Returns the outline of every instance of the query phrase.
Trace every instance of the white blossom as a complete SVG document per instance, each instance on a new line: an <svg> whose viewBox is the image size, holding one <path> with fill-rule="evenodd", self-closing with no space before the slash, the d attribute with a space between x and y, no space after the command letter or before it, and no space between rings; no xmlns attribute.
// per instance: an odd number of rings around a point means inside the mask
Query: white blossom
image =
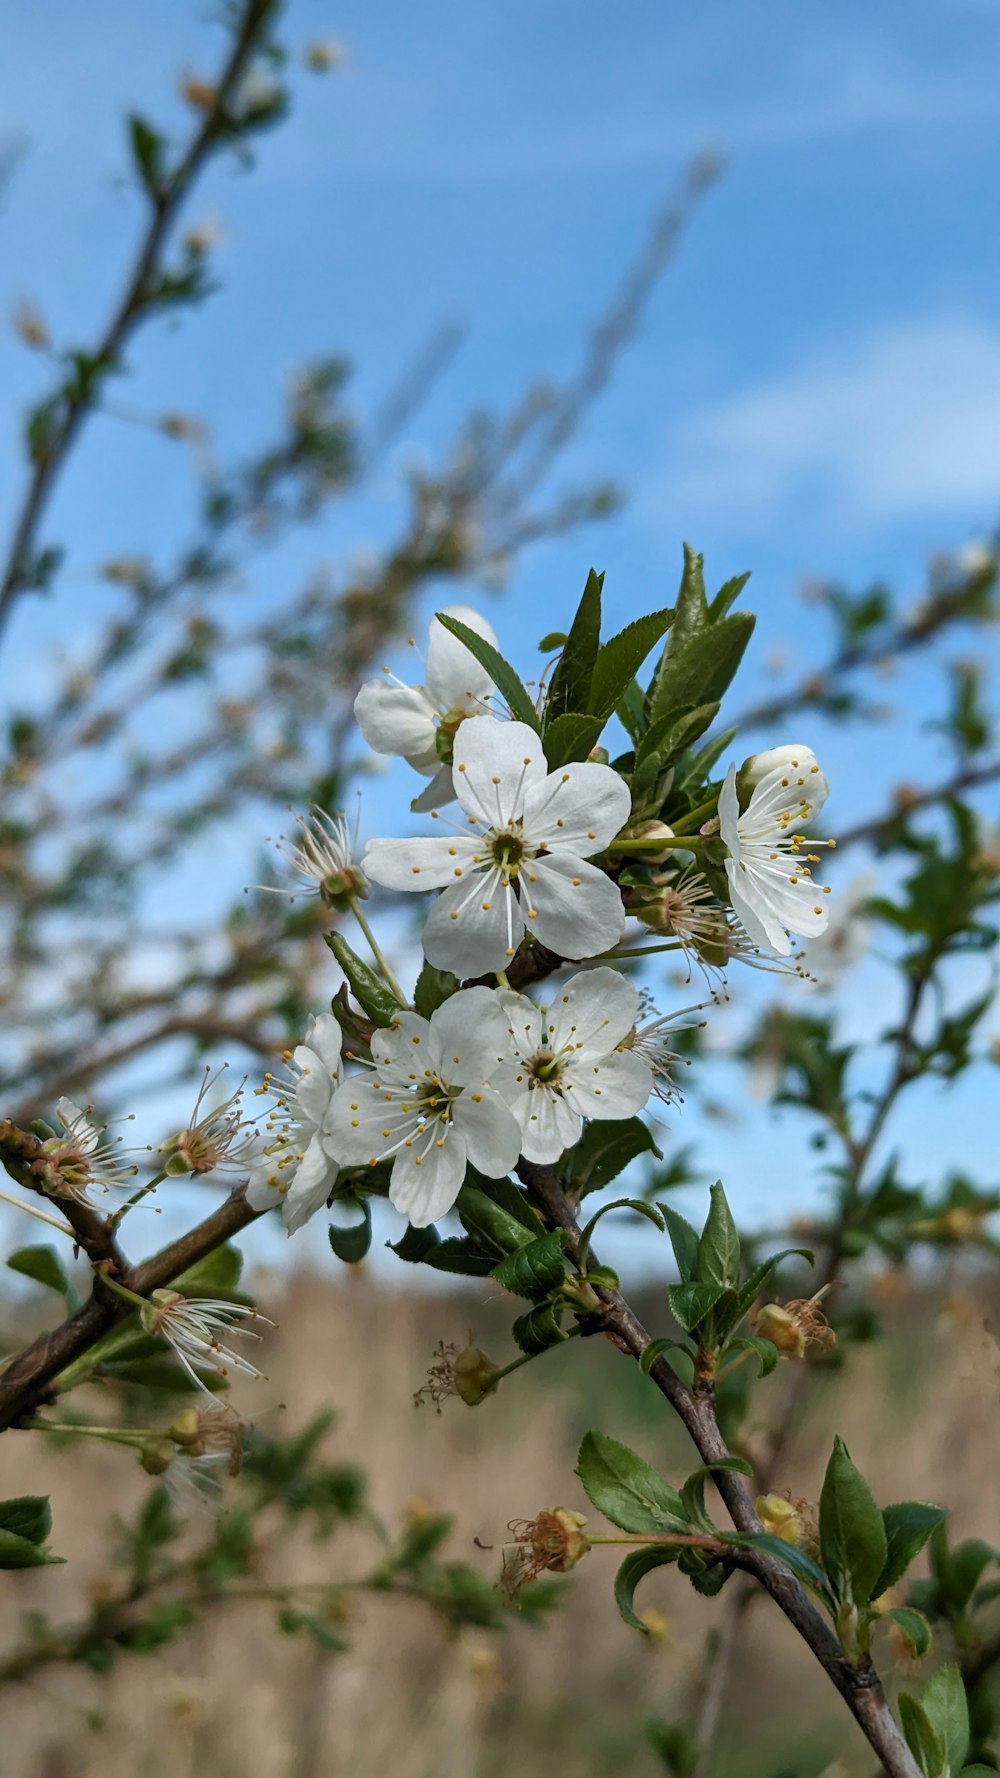
<svg viewBox="0 0 1000 1778"><path fill-rule="evenodd" d="M188 1298L170 1289L154 1290L140 1318L145 1331L168 1342L186 1373L199 1388L210 1393L194 1366L228 1379L231 1369L258 1379L262 1374L241 1351L223 1344L220 1334L257 1340L263 1336L254 1329L233 1324L248 1320L256 1320L267 1326L273 1325L252 1306L215 1299Z"/></svg>
<svg viewBox="0 0 1000 1778"><path fill-rule="evenodd" d="M301 1044L286 1058L287 1075L266 1074L259 1092L273 1101L265 1119L264 1152L269 1162L266 1170L250 1184L247 1195L251 1207L262 1212L280 1201L286 1230L291 1236L326 1202L337 1175L338 1163L325 1150L321 1132L339 1076L341 1049L341 1029L331 1013L311 1017Z"/></svg>
<svg viewBox="0 0 1000 1778"><path fill-rule="evenodd" d="M609 948L620 939L626 917L616 883L585 859L606 847L628 818L631 793L616 772L598 763L572 763L549 773L538 735L528 725L482 716L464 721L455 741L454 775L456 794L469 825L444 838L370 841L364 860L370 878L388 888L413 891L442 889L423 930L423 948L430 962L464 977L507 966L527 928L561 957L584 959Z"/></svg>
<svg viewBox="0 0 1000 1778"><path fill-rule="evenodd" d="M495 992L478 986L454 994L427 1019L403 1010L389 1028L375 1032L372 1038L373 1073L348 1077L334 1096L324 1126L328 1149L344 1164L371 1164L393 1158L389 1201L417 1227L426 1227L452 1207L464 1180L467 1162L489 1177L501 1177L513 1167L521 1148L518 1123L490 1082L511 1048L507 1023Z"/></svg>
<svg viewBox="0 0 1000 1778"><path fill-rule="evenodd" d="M655 1081L646 1060L623 1046L633 1033L642 1002L635 988L614 970L604 967L578 974L552 988L551 999L543 1006L509 990L498 993L510 1026L514 1058L495 1075L494 1084L508 1102L521 1129L521 1150L527 1159L540 1163L554 1162L579 1139L582 1119L617 1119L632 1116L646 1103Z"/></svg>
<svg viewBox="0 0 1000 1778"><path fill-rule="evenodd" d="M308 892L319 892L328 905L336 905L339 899L347 901L354 897L368 895L363 873L353 860L358 831L352 833L344 811L329 813L314 804L306 816L295 814L294 819L299 831L299 837L278 835L277 848Z"/></svg>
<svg viewBox="0 0 1000 1778"><path fill-rule="evenodd" d="M406 685L384 668L382 677L365 682L355 699L354 714L363 737L375 752L404 757L415 770L433 780L411 806L420 813L453 800L455 793L451 770L452 743L459 724L469 716L486 712L495 689L492 679L467 648L434 617L430 625L424 685ZM443 608L445 615L454 617L496 647L498 639L489 623L474 609L458 604Z"/></svg>
<svg viewBox="0 0 1000 1778"><path fill-rule="evenodd" d="M122 1138L105 1139L108 1127L93 1120L90 1108L83 1108L64 1095L56 1104L56 1118L62 1132L43 1141L38 1169L45 1187L52 1195L70 1198L92 1204L91 1192L106 1194L129 1189L139 1169L133 1156L143 1151L126 1147Z"/></svg>
<svg viewBox="0 0 1000 1778"><path fill-rule="evenodd" d="M798 774L812 773L813 769L819 767L814 751L804 744L783 744L749 756L744 762L738 775L741 788L753 789L770 773L780 767Z"/></svg>
<svg viewBox="0 0 1000 1778"><path fill-rule="evenodd" d="M688 1015L706 1010L701 1003L670 1014L645 1017L621 1046L648 1066L653 1079L652 1093L666 1105L678 1101L683 1097L675 1078L678 1067L691 1065L689 1060L671 1047L671 1040L679 1031L704 1027L707 1021L692 1019ZM653 1009L644 1003L642 1013L652 1013Z"/></svg>
<svg viewBox="0 0 1000 1778"><path fill-rule="evenodd" d="M245 1081L221 1102L206 1107L206 1099L225 1071L225 1065L213 1074L207 1068L190 1118L184 1129L161 1147L161 1152L169 1155L164 1168L168 1174L244 1173L258 1159L259 1139L256 1127L245 1120L243 1106L243 1091Z"/></svg>
<svg viewBox="0 0 1000 1778"><path fill-rule="evenodd" d="M754 789L747 809L740 814L736 788L736 766L730 766L718 804L721 837L729 855L724 863L734 911L753 943L785 957L791 953L790 932L809 938L823 931L827 925L826 889L812 881L811 865L820 861L817 853L803 851L807 844L824 844L828 842L807 842L800 829L815 817L827 799L828 783L813 755L804 751L802 758L771 770Z"/></svg>

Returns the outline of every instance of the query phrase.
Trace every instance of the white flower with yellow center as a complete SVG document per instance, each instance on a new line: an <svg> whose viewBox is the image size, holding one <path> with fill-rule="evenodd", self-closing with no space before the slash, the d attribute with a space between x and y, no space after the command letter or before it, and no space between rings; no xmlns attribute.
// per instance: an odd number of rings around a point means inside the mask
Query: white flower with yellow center
<svg viewBox="0 0 1000 1778"><path fill-rule="evenodd" d="M338 1081L341 1052L341 1030L332 1013L311 1017L302 1043L287 1057L288 1071L284 1078L268 1073L257 1093L271 1098L272 1105L266 1116L263 1143L268 1166L248 1187L247 1197L251 1207L261 1212L280 1202L286 1230L290 1236L325 1204L339 1169L324 1147L321 1130Z"/></svg>
<svg viewBox="0 0 1000 1778"><path fill-rule="evenodd" d="M455 742L454 777L456 794L470 826L448 838L370 841L364 865L373 881L395 890L443 890L427 918L422 944L429 961L464 978L507 966L527 929L562 958L582 959L607 949L619 940L626 920L619 890L610 878L585 859L606 847L629 817L631 794L617 773L602 764L575 762L549 773L538 735L525 724L475 716L463 723Z"/></svg>
<svg viewBox="0 0 1000 1778"><path fill-rule="evenodd" d="M430 1020L402 1011L391 1027L374 1032L371 1043L374 1073L349 1077L334 1095L324 1126L324 1141L342 1165L372 1165L393 1158L389 1200L416 1227L428 1226L453 1206L463 1182L468 1161L489 1178L501 1177L513 1167L520 1150L519 1124L490 1082L510 1050L509 1029L495 992L478 987L456 993L434 1012Z"/></svg>
<svg viewBox="0 0 1000 1778"><path fill-rule="evenodd" d="M801 829L815 817L826 801L829 786L814 756L807 748L768 772L755 787L746 810L740 814L736 785L736 766L729 767L718 805L721 838L728 852L725 866L733 908L752 943L786 957L791 953L790 932L809 938L825 930L827 923L826 889L812 881L811 866L819 861L818 853L806 851L805 847L832 843L805 839Z"/></svg>
<svg viewBox="0 0 1000 1778"><path fill-rule="evenodd" d="M495 689L492 679L467 648L434 617L430 625L424 685L406 685L384 668L382 677L365 682L355 699L354 714L364 739L375 752L404 757L415 770L433 780L411 806L418 811L426 811L453 800L455 794L451 772L452 743L458 727L468 716L485 712ZM472 608L458 604L445 607L444 614L456 618L495 647L498 639L489 623Z"/></svg>
<svg viewBox="0 0 1000 1778"><path fill-rule="evenodd" d="M582 1119L616 1119L630 1117L644 1106L655 1083L650 1066L631 1050L618 1048L632 1035L642 1006L638 992L611 968L600 968L577 975L553 989L550 1001L542 1006L514 992L501 992L498 997L508 1018L515 1055L496 1075L494 1084L508 1103L521 1129L521 1149L526 1159L539 1163L554 1162L579 1139Z"/></svg>
<svg viewBox="0 0 1000 1778"><path fill-rule="evenodd" d="M243 1352L223 1343L221 1335L259 1340L263 1336L254 1328L236 1323L255 1321L264 1326L274 1325L266 1317L260 1316L253 1306L216 1299L190 1299L172 1289L156 1289L139 1315L144 1331L168 1342L184 1370L196 1386L211 1393L194 1367L210 1371L227 1380L233 1371L258 1379L262 1374Z"/></svg>

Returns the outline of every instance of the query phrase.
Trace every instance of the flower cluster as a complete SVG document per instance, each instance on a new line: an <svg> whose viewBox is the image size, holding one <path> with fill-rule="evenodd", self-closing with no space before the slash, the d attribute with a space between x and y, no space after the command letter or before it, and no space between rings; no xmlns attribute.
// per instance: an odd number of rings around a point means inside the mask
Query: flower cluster
<svg viewBox="0 0 1000 1778"><path fill-rule="evenodd" d="M632 957L675 949L718 979L733 961L802 971L791 940L824 932L829 891L812 877L823 843L806 837L827 796L827 782L811 748L793 743L730 766L723 779L671 802L672 772L662 773L654 802L632 754L614 763L592 742L601 722L548 712L544 686L533 707L502 658L491 625L469 608L454 605L432 620L423 684L404 684L388 671L361 687L354 709L362 736L375 751L400 757L430 782L410 805L437 825L433 835L371 839L359 861L342 816L317 810L300 822L290 863L334 911L355 916L375 960L374 970L355 956L339 932L331 941L361 1012L340 995L331 1014L314 1019L280 1079L269 1074L259 1091L270 1099L263 1145L269 1165L251 1186L251 1203L260 1210L280 1200L289 1233L337 1194L383 1190L415 1229L431 1226L455 1205L470 1167L484 1180L501 1180L520 1164L555 1166L591 1121L633 1119L653 1096L666 1104L678 1099L676 1037L701 1007L661 1015L627 978ZM411 1006L387 965L358 902L370 886L429 899L420 941L435 986L431 1005ZM665 943L622 944L630 917ZM546 736L579 721L586 745L567 732L554 747ZM536 999L518 988L547 976ZM344 1051L337 1017L351 1036Z"/></svg>

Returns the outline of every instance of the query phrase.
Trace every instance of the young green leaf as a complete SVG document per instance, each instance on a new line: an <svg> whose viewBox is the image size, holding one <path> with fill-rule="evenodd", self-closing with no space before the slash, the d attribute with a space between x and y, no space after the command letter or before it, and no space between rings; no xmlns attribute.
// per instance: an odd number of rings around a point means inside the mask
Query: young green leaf
<svg viewBox="0 0 1000 1778"><path fill-rule="evenodd" d="M507 663L494 646L459 620L445 612L437 612L437 620L463 644L486 670L509 707L514 720L525 723L537 732L539 727L538 715L529 694L513 668Z"/></svg>
<svg viewBox="0 0 1000 1778"><path fill-rule="evenodd" d="M324 934L325 942L335 957L346 978L354 997L370 1019L381 1028L389 1027L400 1012L399 1003L384 981L358 956L339 932Z"/></svg>
<svg viewBox="0 0 1000 1778"><path fill-rule="evenodd" d="M733 614L705 628L689 639L682 649L672 653L662 662L655 681L655 694L648 706L650 726L683 707L720 701L736 673L755 625L754 615L745 612Z"/></svg>
<svg viewBox="0 0 1000 1778"><path fill-rule="evenodd" d="M819 1539L823 1565L840 1599L864 1606L871 1600L887 1562L888 1544L882 1516L869 1487L854 1464L842 1439L837 1435L827 1468L819 1502Z"/></svg>
<svg viewBox="0 0 1000 1778"><path fill-rule="evenodd" d="M594 667L592 684L587 707L590 713L606 720L614 711L653 646L669 627L674 617L673 608L666 608L639 618L600 647Z"/></svg>
<svg viewBox="0 0 1000 1778"><path fill-rule="evenodd" d="M946 1757L950 1771L954 1773L961 1769L968 1750L970 1734L970 1727L967 1697L960 1670L956 1664L950 1662L939 1669L924 1688L920 1702Z"/></svg>
<svg viewBox="0 0 1000 1778"><path fill-rule="evenodd" d="M770 1340L759 1336L742 1336L730 1342L727 1348L728 1353L752 1352L759 1361L759 1377L766 1377L775 1369L779 1360L778 1350Z"/></svg>
<svg viewBox="0 0 1000 1778"><path fill-rule="evenodd" d="M602 1217L613 1210L628 1209L644 1217L655 1225L661 1234L664 1230L664 1223L658 1210L644 1201L630 1198L622 1198L602 1205L590 1220L581 1233L579 1245L579 1266L585 1267L590 1242L597 1224Z"/></svg>
<svg viewBox="0 0 1000 1778"><path fill-rule="evenodd" d="M647 1125L638 1116L626 1119L593 1120L586 1125L582 1137L564 1157L561 1166L568 1190L578 1198L603 1188L614 1180L632 1160L649 1151L660 1159L660 1152Z"/></svg>
<svg viewBox="0 0 1000 1778"><path fill-rule="evenodd" d="M40 1566L62 1563L65 1559L51 1554L38 1544L30 1539L5 1530L0 1529L0 1569L23 1569Z"/></svg>
<svg viewBox="0 0 1000 1778"><path fill-rule="evenodd" d="M656 1534L673 1531L683 1532L689 1528L680 1495L661 1478L656 1471L628 1447L596 1431L589 1431L581 1444L576 1471L592 1504L613 1523L626 1532Z"/></svg>
<svg viewBox="0 0 1000 1778"><path fill-rule="evenodd" d="M911 1607L893 1607L881 1614L894 1622L906 1639L913 1658L920 1659L929 1651L932 1638L930 1625L923 1613Z"/></svg>
<svg viewBox="0 0 1000 1778"><path fill-rule="evenodd" d="M364 1198L359 1204L362 1214L361 1220L346 1226L334 1224L328 1225L328 1237L330 1246L335 1255L346 1263L353 1264L358 1263L365 1258L370 1248L372 1236L372 1213L370 1201Z"/></svg>
<svg viewBox="0 0 1000 1778"><path fill-rule="evenodd" d="M921 1703L909 1694L903 1693L899 1697L898 1708L905 1739L925 1778L945 1778L945 1751Z"/></svg>
<svg viewBox="0 0 1000 1778"><path fill-rule="evenodd" d="M52 1517L48 1497L40 1496L21 1496L0 1501L0 1530L14 1534L35 1544L43 1543L51 1531Z"/></svg>
<svg viewBox="0 0 1000 1778"><path fill-rule="evenodd" d="M815 1257L812 1250L803 1249L784 1249L762 1261L751 1271L739 1292L740 1311L743 1315L750 1308L763 1286L777 1266L784 1258L794 1256L805 1258L810 1265L814 1264Z"/></svg>
<svg viewBox="0 0 1000 1778"><path fill-rule="evenodd" d="M637 1614L634 1607L634 1596L637 1585L646 1575L655 1569L676 1562L680 1549L665 1546L638 1548L627 1556L619 1569L614 1582L614 1596L621 1616L625 1624L648 1636L650 1627Z"/></svg>
<svg viewBox="0 0 1000 1778"><path fill-rule="evenodd" d="M563 1230L555 1230L516 1249L495 1266L491 1275L505 1289L513 1294L538 1302L544 1301L563 1284L565 1277L565 1262L564 1258L565 1236Z"/></svg>
<svg viewBox="0 0 1000 1778"><path fill-rule="evenodd" d="M243 1265L242 1256L236 1247L228 1243L217 1248L172 1280L171 1288L188 1297L213 1297L236 1301L249 1301L238 1289Z"/></svg>
<svg viewBox="0 0 1000 1778"><path fill-rule="evenodd" d="M678 1212L669 1205L661 1201L658 1206L664 1218L682 1283L694 1282L697 1274L699 1235L690 1223Z"/></svg>
<svg viewBox="0 0 1000 1778"><path fill-rule="evenodd" d="M431 1016L459 987L458 978L448 970L439 969L425 959L415 984L413 1004L415 1011L422 1017L429 1020Z"/></svg>
<svg viewBox="0 0 1000 1778"><path fill-rule="evenodd" d="M516 1319L511 1328L512 1335L521 1350L531 1356L538 1355L563 1341L568 1337L562 1330L559 1319L560 1309L547 1301L534 1307Z"/></svg>
<svg viewBox="0 0 1000 1778"><path fill-rule="evenodd" d="M708 605L708 616L711 623L716 623L726 615L751 576L749 570L726 581Z"/></svg>
<svg viewBox="0 0 1000 1778"><path fill-rule="evenodd" d="M551 770L574 761L585 760L597 742L604 726L604 719L591 715L569 712L555 718L546 729L543 743L547 762Z"/></svg>
<svg viewBox="0 0 1000 1778"><path fill-rule="evenodd" d="M533 1240L536 1235L510 1209L497 1203L478 1187L466 1184L462 1188L456 1205L462 1225L481 1251L494 1254L493 1264Z"/></svg>
<svg viewBox="0 0 1000 1778"><path fill-rule="evenodd" d="M686 1333L695 1333L711 1312L723 1303L723 1299L731 1299L731 1305L735 1309L737 1305L736 1293L721 1284L695 1282L668 1286L667 1297L671 1311L680 1326Z"/></svg>
<svg viewBox="0 0 1000 1778"><path fill-rule="evenodd" d="M721 1535L722 1541L741 1547L759 1549L780 1561L805 1585L816 1590L832 1612L835 1608L836 1601L827 1577L814 1561L802 1550L769 1533L726 1533Z"/></svg>
<svg viewBox="0 0 1000 1778"><path fill-rule="evenodd" d="M422 1260L433 1269L459 1276L489 1277L496 1262L495 1252L487 1253L478 1248L474 1240L449 1237L441 1240L426 1252Z"/></svg>
<svg viewBox="0 0 1000 1778"><path fill-rule="evenodd" d="M576 613L559 660L551 678L545 709L546 727L566 713L587 711L594 667L600 646L601 600L604 576L591 569ZM550 764L562 763L550 759Z"/></svg>
<svg viewBox="0 0 1000 1778"><path fill-rule="evenodd" d="M58 1293L69 1303L73 1295L72 1289L61 1260L55 1248L47 1244L27 1246L12 1253L6 1260L7 1267Z"/></svg>
<svg viewBox="0 0 1000 1778"><path fill-rule="evenodd" d="M410 1263L423 1263L427 1261L432 1250L441 1245L441 1237L434 1226L416 1228L409 1224L398 1242L385 1244L401 1259Z"/></svg>
<svg viewBox="0 0 1000 1778"><path fill-rule="evenodd" d="M878 1598L898 1581L924 1546L935 1529L946 1517L945 1510L925 1503L915 1502L903 1502L884 1508L882 1514L887 1543L887 1559L873 1591L873 1597Z"/></svg>
<svg viewBox="0 0 1000 1778"><path fill-rule="evenodd" d="M704 1503L704 1489L706 1481L713 1478L716 1472L735 1472L752 1478L754 1472L751 1464L745 1459L738 1457L729 1457L699 1467L683 1484L680 1493L683 1504L691 1522L710 1534L714 1533L715 1528L707 1518Z"/></svg>
<svg viewBox="0 0 1000 1778"><path fill-rule="evenodd" d="M717 1285L734 1290L739 1288L741 1250L739 1237L721 1181L717 1181L711 1188L709 1213L699 1242L697 1276L699 1283Z"/></svg>
<svg viewBox="0 0 1000 1778"><path fill-rule="evenodd" d="M652 1340L643 1350L639 1359L640 1370L647 1376L658 1359L674 1349L684 1353L690 1358L694 1356L691 1348L687 1343L664 1337Z"/></svg>

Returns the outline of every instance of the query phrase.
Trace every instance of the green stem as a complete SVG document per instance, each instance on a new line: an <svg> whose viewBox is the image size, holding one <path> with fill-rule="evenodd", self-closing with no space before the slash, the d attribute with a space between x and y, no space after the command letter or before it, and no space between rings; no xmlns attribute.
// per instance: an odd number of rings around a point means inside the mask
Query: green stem
<svg viewBox="0 0 1000 1778"><path fill-rule="evenodd" d="M152 1440L164 1436L152 1430L104 1427L80 1424L50 1422L36 1417L24 1423L27 1429L52 1433L73 1434L131 1446L141 1446Z"/></svg>
<svg viewBox="0 0 1000 1778"><path fill-rule="evenodd" d="M54 1217L38 1208L19 1199L15 1196L0 1189L0 1200L9 1204L75 1240L75 1233L71 1226L60 1219Z"/></svg>
<svg viewBox="0 0 1000 1778"><path fill-rule="evenodd" d="M606 961L613 962L620 958L642 957L651 954L682 950L686 948L679 942L673 941L665 943L631 948L617 949L599 954L590 961Z"/></svg>
<svg viewBox="0 0 1000 1778"><path fill-rule="evenodd" d="M162 1171L149 1182L137 1190L108 1220L108 1229L111 1236L115 1233L125 1215L169 1177L167 1171Z"/></svg>
<svg viewBox="0 0 1000 1778"><path fill-rule="evenodd" d="M713 816L717 814L718 806L718 798L713 798L699 805L682 817L682 821L685 828L692 823L699 825L706 816ZM674 833L680 837L683 830L675 826Z"/></svg>
<svg viewBox="0 0 1000 1778"><path fill-rule="evenodd" d="M148 1309L150 1305L148 1300L134 1292L114 1278L108 1272L101 1270L100 1275L103 1283L123 1299L141 1311Z"/></svg>
<svg viewBox="0 0 1000 1778"><path fill-rule="evenodd" d="M505 1377L544 1354L540 1353L523 1353L506 1366L499 1369L491 1381L491 1388L496 1386ZM566 1331L565 1338L567 1340L579 1335L582 1331L578 1325Z"/></svg>
<svg viewBox="0 0 1000 1778"><path fill-rule="evenodd" d="M629 854L645 852L655 852L665 849L679 849L690 851L698 850L703 843L702 837L674 835L669 837L659 836L638 837L630 839L621 839L613 841L605 848L606 852L613 854Z"/></svg>
<svg viewBox="0 0 1000 1778"><path fill-rule="evenodd" d="M408 1008L409 1003L402 991L376 939L369 923L361 908L358 897L350 897L348 904L365 938L390 990L402 1008Z"/></svg>

